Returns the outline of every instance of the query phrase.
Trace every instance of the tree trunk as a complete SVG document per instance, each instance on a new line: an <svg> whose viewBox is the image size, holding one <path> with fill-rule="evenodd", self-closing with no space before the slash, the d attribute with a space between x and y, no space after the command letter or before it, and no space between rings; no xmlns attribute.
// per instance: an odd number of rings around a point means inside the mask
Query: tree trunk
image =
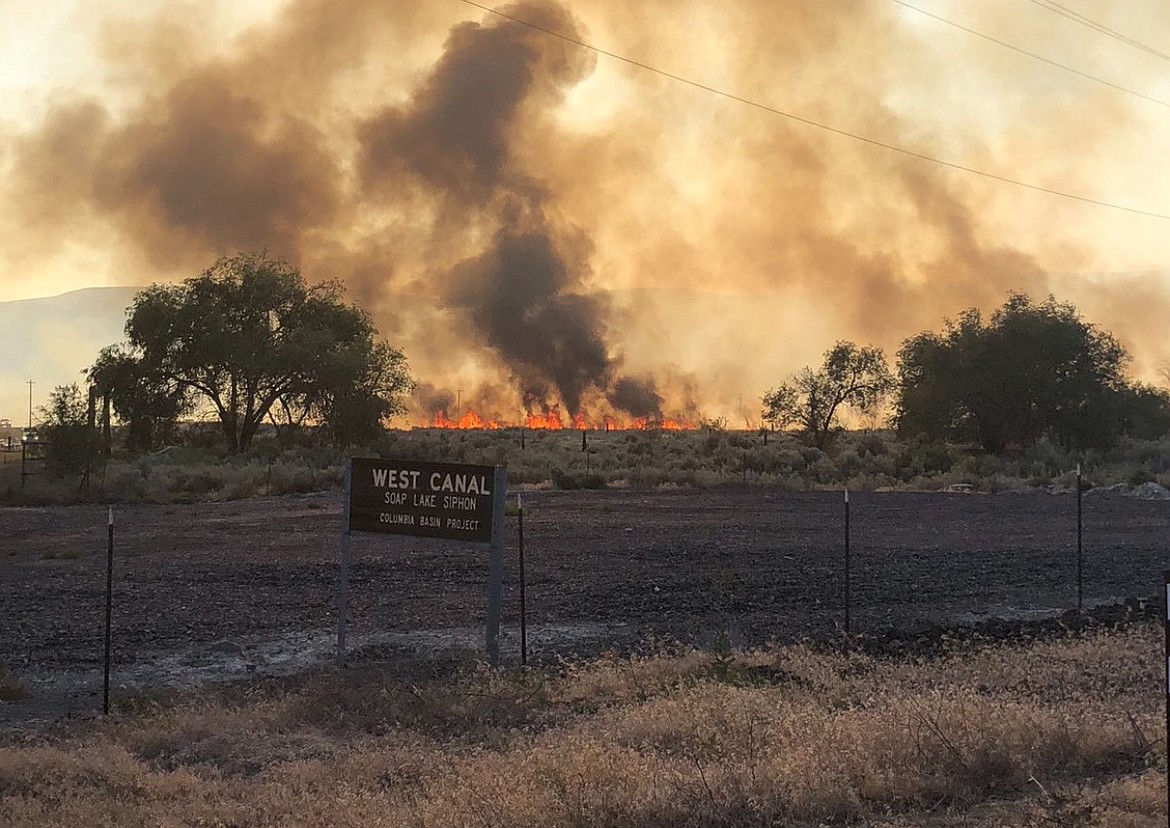
<svg viewBox="0 0 1170 828"><path fill-rule="evenodd" d="M233 414L224 413L221 417L221 422L222 430L226 440L228 453L235 454L240 453L240 443L239 434L237 428L237 417Z"/></svg>
<svg viewBox="0 0 1170 828"><path fill-rule="evenodd" d="M110 390L107 389L103 395L102 422L101 436L104 453L107 457L111 454L112 448L112 435L111 414L112 402Z"/></svg>

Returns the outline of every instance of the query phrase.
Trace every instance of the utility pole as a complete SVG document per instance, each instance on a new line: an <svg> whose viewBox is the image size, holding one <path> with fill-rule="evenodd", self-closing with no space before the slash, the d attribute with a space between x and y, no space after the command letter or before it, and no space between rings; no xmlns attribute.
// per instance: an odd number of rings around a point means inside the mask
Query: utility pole
<svg viewBox="0 0 1170 828"><path fill-rule="evenodd" d="M462 415L462 405L461 403L462 389L457 389L457 396L456 415L455 419L458 420Z"/></svg>
<svg viewBox="0 0 1170 828"><path fill-rule="evenodd" d="M29 387L28 423L28 428L31 433L32 425L33 399L33 391L34 381L30 380L27 383Z"/></svg>

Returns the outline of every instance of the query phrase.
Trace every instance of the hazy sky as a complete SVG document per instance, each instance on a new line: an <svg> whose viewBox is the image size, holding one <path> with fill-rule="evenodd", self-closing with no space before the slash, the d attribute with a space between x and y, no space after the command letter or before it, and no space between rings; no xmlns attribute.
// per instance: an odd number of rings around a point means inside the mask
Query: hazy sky
<svg viewBox="0 0 1170 828"><path fill-rule="evenodd" d="M456 0L307 0L179 3L0 0L0 299L32 298L87 286L140 285L194 275L220 255L264 248L298 262L309 279L343 278L424 380L419 416L460 390L464 400L504 415L550 402L590 411L652 409L741 418L740 407L844 337L896 350L899 341L973 305L990 310L1013 289L1070 300L1129 345L1139 374L1170 356L1164 333L1170 301L1170 221L1022 188L860 141L843 132L1034 186L1170 216L1170 3L1007 0L793 0L525 2L498 7L514 17L803 120L753 107L588 50ZM19 378L0 371L0 416L20 398ZM43 376L42 387L75 378Z"/></svg>

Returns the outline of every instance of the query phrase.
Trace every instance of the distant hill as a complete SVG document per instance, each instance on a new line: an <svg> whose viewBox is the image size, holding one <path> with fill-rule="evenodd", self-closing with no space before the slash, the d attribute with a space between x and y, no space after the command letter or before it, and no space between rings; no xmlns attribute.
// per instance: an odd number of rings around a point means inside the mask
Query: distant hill
<svg viewBox="0 0 1170 828"><path fill-rule="evenodd" d="M28 413L28 381L33 379L33 408L44 404L53 386L82 381L81 372L91 364L101 348L122 339L126 308L139 288L128 287L94 287L45 298L0 302L0 419L7 418L20 425L26 424Z"/></svg>

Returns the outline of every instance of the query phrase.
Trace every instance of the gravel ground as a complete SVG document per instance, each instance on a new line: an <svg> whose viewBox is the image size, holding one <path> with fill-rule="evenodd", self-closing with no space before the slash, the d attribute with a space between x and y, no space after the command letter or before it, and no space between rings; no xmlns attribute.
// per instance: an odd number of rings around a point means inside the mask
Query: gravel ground
<svg viewBox="0 0 1170 828"><path fill-rule="evenodd" d="M843 622L844 506L840 493L784 493L756 488L670 491L535 491L524 494L528 617L535 657L589 653L655 638L707 642L724 635L738 645L832 635ZM330 657L336 623L340 495L317 494L230 502L116 507L113 646L116 686L133 688L294 671ZM1053 615L1076 606L1076 503L1073 495L864 493L851 495L852 623L854 631L912 630L932 625ZM0 508L0 660L55 711L90 708L100 683L107 533L106 506ZM482 649L481 627L486 614L487 551L393 536L354 534L350 599L351 637L356 646L424 651ZM1084 598L1087 606L1160 593L1163 571L1170 567L1170 501L1127 497L1112 492L1084 498ZM516 518L508 518L503 649L505 660L517 659L518 586ZM31 701L0 706L0 722L35 706Z"/></svg>

